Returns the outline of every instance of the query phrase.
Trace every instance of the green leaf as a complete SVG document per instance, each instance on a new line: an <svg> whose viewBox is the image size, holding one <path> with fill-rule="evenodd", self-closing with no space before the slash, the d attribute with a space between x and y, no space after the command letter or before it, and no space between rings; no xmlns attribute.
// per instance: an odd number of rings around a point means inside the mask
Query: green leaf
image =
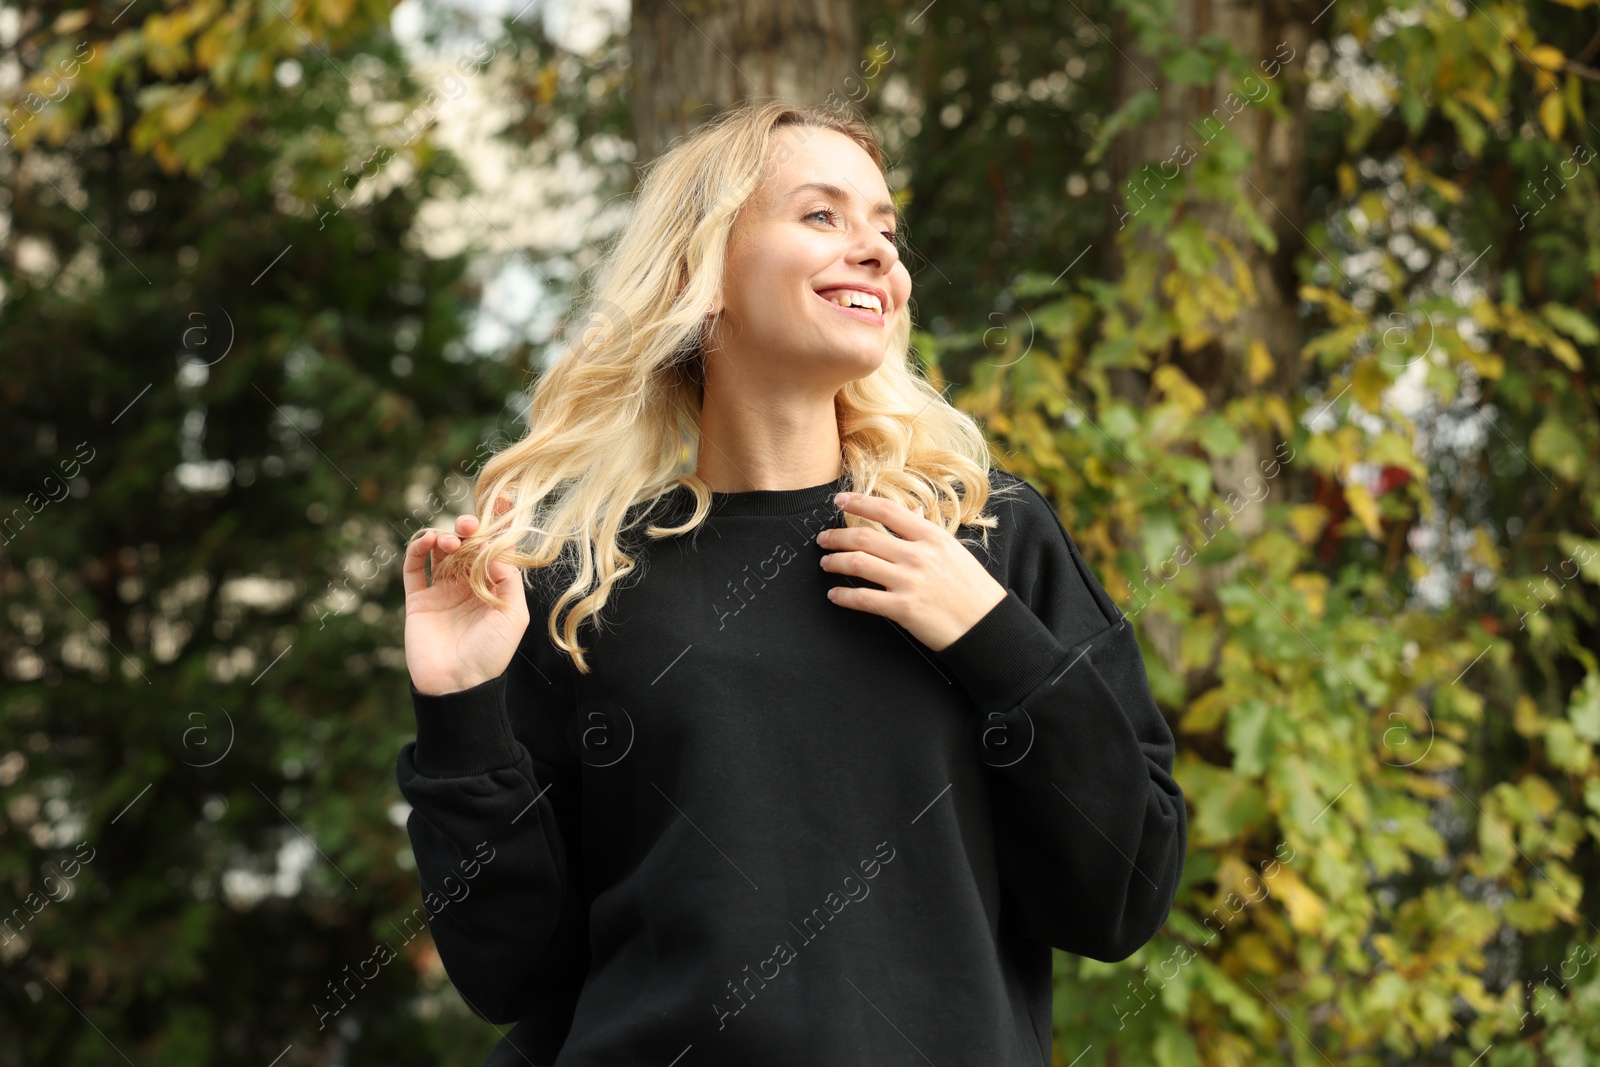
<svg viewBox="0 0 1600 1067"><path fill-rule="evenodd" d="M1154 117L1159 112L1159 102L1154 89L1145 89L1134 93L1127 101L1103 120L1096 129L1096 140L1085 155L1085 163L1092 165L1100 160L1118 135L1125 129Z"/></svg>
<svg viewBox="0 0 1600 1067"><path fill-rule="evenodd" d="M1511 835L1513 828L1507 821L1487 811L1482 811L1479 818L1477 836L1485 873L1492 877L1501 875L1510 870L1515 858L1515 851Z"/></svg>
<svg viewBox="0 0 1600 1067"><path fill-rule="evenodd" d="M1190 499L1197 502L1204 501L1212 489L1212 473L1208 464L1195 456L1174 455L1167 459L1167 467L1183 485Z"/></svg>
<svg viewBox="0 0 1600 1067"><path fill-rule="evenodd" d="M1051 274L1035 271L1023 271L1013 281L1010 287L1011 293L1019 300L1036 299L1042 297L1059 295L1062 287Z"/></svg>
<svg viewBox="0 0 1600 1067"><path fill-rule="evenodd" d="M1600 342L1600 330L1588 318L1578 311L1566 305L1555 302L1549 302L1540 307L1540 313L1549 324L1582 345L1593 345Z"/></svg>
<svg viewBox="0 0 1600 1067"><path fill-rule="evenodd" d="M1421 130L1427 119L1429 108L1421 94L1408 86L1403 94L1401 108L1403 118L1409 131L1414 135Z"/></svg>
<svg viewBox="0 0 1600 1067"><path fill-rule="evenodd" d="M1139 362L1139 350L1136 342L1131 336L1102 340L1091 349L1088 361L1089 366L1093 368L1108 368L1136 366Z"/></svg>
<svg viewBox="0 0 1600 1067"><path fill-rule="evenodd" d="M1161 70L1169 82L1175 85L1207 85L1215 75L1218 65L1215 59L1199 49L1190 48L1178 51L1166 58L1161 64Z"/></svg>
<svg viewBox="0 0 1600 1067"><path fill-rule="evenodd" d="M1583 683L1574 689L1568 708L1568 717L1576 734L1581 738L1592 743L1600 743L1600 675L1592 672L1585 675Z"/></svg>
<svg viewBox="0 0 1600 1067"><path fill-rule="evenodd" d="M1243 440L1229 421L1218 412L1208 412L1194 419L1196 439L1209 455L1216 457L1224 457L1234 455L1243 445Z"/></svg>
<svg viewBox="0 0 1600 1067"><path fill-rule="evenodd" d="M1168 233L1166 244L1174 254L1179 270L1186 274L1198 276L1209 274L1217 259L1217 253L1213 239L1204 226L1197 221L1189 220Z"/></svg>
<svg viewBox="0 0 1600 1067"><path fill-rule="evenodd" d="M1481 156L1488 132L1479 116L1453 98L1447 98L1440 101L1440 110L1453 122L1464 149L1474 158Z"/></svg>
<svg viewBox="0 0 1600 1067"><path fill-rule="evenodd" d="M1150 515L1145 522L1141 534L1144 555L1153 568L1158 561L1169 560L1182 537L1176 522L1170 513Z"/></svg>
<svg viewBox="0 0 1600 1067"><path fill-rule="evenodd" d="M1269 816L1263 789L1229 769L1216 766L1187 754L1179 762L1181 769L1175 772L1192 807L1191 845L1197 849L1232 843L1266 823Z"/></svg>
<svg viewBox="0 0 1600 1067"><path fill-rule="evenodd" d="M1058 339L1073 336L1089 316L1087 304L1081 297L1070 299L1055 300L1032 310L1028 316L1034 325L1044 336ZM1018 323L1019 328L1024 323Z"/></svg>
<svg viewBox="0 0 1600 1067"><path fill-rule="evenodd" d="M1234 753L1234 771L1240 775L1250 778L1259 777L1266 766L1274 745L1271 707L1263 701L1251 700L1242 703L1229 711L1226 735L1229 747Z"/></svg>
<svg viewBox="0 0 1600 1067"><path fill-rule="evenodd" d="M1549 412L1531 435L1530 450L1534 461L1542 467L1546 466L1554 470L1569 482L1577 482L1589 460L1582 443L1567 425L1553 412Z"/></svg>
<svg viewBox="0 0 1600 1067"><path fill-rule="evenodd" d="M1200 1067L1201 1061L1197 1045L1183 1025L1176 1021L1163 1021L1151 1047L1151 1054L1157 1067Z"/></svg>
<svg viewBox="0 0 1600 1067"><path fill-rule="evenodd" d="M1558 569L1565 570L1568 561L1575 565L1584 579L1593 584L1600 585L1600 541L1583 538L1564 531L1558 535L1559 546L1566 557Z"/></svg>

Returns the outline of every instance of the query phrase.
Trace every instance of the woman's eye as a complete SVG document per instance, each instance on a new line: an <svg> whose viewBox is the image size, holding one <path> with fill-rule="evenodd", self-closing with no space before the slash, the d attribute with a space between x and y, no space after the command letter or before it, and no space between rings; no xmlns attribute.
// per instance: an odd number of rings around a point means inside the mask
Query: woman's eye
<svg viewBox="0 0 1600 1067"><path fill-rule="evenodd" d="M832 223L837 223L839 216L836 211L826 208L819 208L809 213L804 217L808 220L820 216L824 217ZM879 232L898 247L898 243L900 235L897 230Z"/></svg>

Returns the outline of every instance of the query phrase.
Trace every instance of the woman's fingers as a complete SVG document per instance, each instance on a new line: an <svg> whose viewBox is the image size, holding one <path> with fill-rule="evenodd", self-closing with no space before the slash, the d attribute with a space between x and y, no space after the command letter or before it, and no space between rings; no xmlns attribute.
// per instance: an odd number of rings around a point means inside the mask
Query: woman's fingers
<svg viewBox="0 0 1600 1067"><path fill-rule="evenodd" d="M411 543L408 549L403 568L403 586L406 595L428 587L425 561L431 556L435 562L453 553L462 547L464 537L471 536L478 524L476 516L459 516L456 523L458 534L431 528Z"/></svg>
<svg viewBox="0 0 1600 1067"><path fill-rule="evenodd" d="M429 530L411 542L408 548L403 567L403 588L407 596L414 592L428 588L424 561L432 549L437 538L437 531Z"/></svg>

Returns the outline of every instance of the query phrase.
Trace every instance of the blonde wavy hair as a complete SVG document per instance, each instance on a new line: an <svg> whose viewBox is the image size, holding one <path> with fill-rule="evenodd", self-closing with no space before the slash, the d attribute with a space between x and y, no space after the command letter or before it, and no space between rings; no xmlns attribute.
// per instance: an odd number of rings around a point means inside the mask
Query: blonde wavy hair
<svg viewBox="0 0 1600 1067"><path fill-rule="evenodd" d="M883 173L886 157L869 124L854 115L769 99L737 105L679 139L644 169L630 218L595 269L593 285L576 300L571 318L586 327L532 386L526 434L485 461L472 490L481 529L434 566L433 580L464 580L474 595L503 609L488 576L489 561L499 557L527 572L567 564L571 581L555 599L545 625L549 636L583 674L590 671L576 633L586 618L601 628L600 612L613 589L638 566L623 544L662 499L681 487L693 492L694 510L680 526L646 525L651 540L696 531L710 511L712 488L696 475L708 307L717 299L731 233L740 212L783 162L776 131L790 127L837 131L861 145ZM909 349L910 312L900 318L878 370L841 388L835 398L843 467L851 490L892 499L938 522L955 537L963 526L979 527L985 547L995 518L980 515L989 498L990 454L980 427L921 376ZM882 525L846 513L847 525Z"/></svg>

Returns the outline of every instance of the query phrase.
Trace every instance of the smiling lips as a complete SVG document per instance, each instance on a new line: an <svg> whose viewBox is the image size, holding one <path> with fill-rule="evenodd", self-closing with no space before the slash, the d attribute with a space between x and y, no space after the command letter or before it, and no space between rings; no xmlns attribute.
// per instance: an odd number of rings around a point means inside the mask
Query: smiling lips
<svg viewBox="0 0 1600 1067"><path fill-rule="evenodd" d="M836 287L823 290L814 290L817 296L838 311L856 319L876 325L881 325L885 321L881 310L885 302L884 297L877 292L855 287ZM853 302L854 306L839 301Z"/></svg>

